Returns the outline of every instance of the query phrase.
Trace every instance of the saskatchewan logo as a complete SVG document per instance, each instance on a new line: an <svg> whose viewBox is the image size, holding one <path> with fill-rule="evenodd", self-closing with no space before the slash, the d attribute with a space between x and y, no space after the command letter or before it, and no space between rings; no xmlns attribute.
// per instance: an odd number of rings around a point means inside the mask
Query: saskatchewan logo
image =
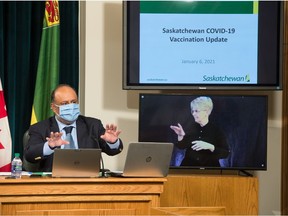
<svg viewBox="0 0 288 216"><path fill-rule="evenodd" d="M48 28L54 25L58 25L60 22L59 5L58 1L56 0L49 0L51 1L46 1L45 6L45 16Z"/></svg>
<svg viewBox="0 0 288 216"><path fill-rule="evenodd" d="M203 81L206 82L243 82L241 83L247 82L247 83L251 81L250 78L250 74L248 74L244 76L226 76L228 75L220 76L214 76L216 75L210 76L204 75L203 77Z"/></svg>
<svg viewBox="0 0 288 216"><path fill-rule="evenodd" d="M250 75L248 73L245 77L245 81L248 82L250 82Z"/></svg>

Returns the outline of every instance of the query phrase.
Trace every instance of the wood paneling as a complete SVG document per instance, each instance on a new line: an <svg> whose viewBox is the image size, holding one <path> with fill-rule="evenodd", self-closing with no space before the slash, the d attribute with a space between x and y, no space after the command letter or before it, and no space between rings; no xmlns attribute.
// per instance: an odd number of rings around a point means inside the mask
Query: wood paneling
<svg viewBox="0 0 288 216"><path fill-rule="evenodd" d="M254 177L231 176L205 175L169 175L164 186L164 191L161 195L160 207L218 207L216 208L224 207L227 215L258 215L258 179Z"/></svg>
<svg viewBox="0 0 288 216"><path fill-rule="evenodd" d="M152 208L151 211L151 215L182 215L180 216L189 215L215 215L213 216L220 215L226 215L225 211L225 207L160 207L158 208Z"/></svg>
<svg viewBox="0 0 288 216"><path fill-rule="evenodd" d="M166 180L165 178L62 178L24 178L20 179L0 179L0 215L92 215L149 215L151 207L160 207L160 195L163 191L163 185Z"/></svg>

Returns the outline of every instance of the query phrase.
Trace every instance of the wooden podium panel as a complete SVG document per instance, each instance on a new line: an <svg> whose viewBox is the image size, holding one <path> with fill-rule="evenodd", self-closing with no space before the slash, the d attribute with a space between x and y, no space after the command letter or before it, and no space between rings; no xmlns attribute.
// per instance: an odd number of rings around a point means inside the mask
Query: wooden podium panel
<svg viewBox="0 0 288 216"><path fill-rule="evenodd" d="M258 179L255 177L246 177L234 175L207 175L175 174L168 176L164 187L164 191L161 195L161 207L184 207L188 210L194 211L194 208L199 208L203 207L201 211L209 210L209 207L225 208L226 215L258 215Z"/></svg>
<svg viewBox="0 0 288 216"><path fill-rule="evenodd" d="M160 207L160 195L163 191L163 185L167 178L75 178L34 178L24 177L21 179L0 179L0 215L92 215L149 215L151 207Z"/></svg>
<svg viewBox="0 0 288 216"><path fill-rule="evenodd" d="M183 216L199 215L211 215L215 216L226 215L225 211L225 207L157 207L151 209L151 215L159 215L157 216L166 215L179 215Z"/></svg>

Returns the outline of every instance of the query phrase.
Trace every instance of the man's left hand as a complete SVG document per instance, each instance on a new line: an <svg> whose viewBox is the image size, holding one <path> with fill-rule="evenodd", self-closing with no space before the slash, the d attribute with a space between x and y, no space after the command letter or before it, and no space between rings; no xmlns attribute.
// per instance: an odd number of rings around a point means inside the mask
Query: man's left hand
<svg viewBox="0 0 288 216"><path fill-rule="evenodd" d="M117 126L113 124L107 124L105 130L106 128L104 135L101 135L100 137L107 142L112 144L116 142L118 139L118 137L121 132L122 131L117 130Z"/></svg>

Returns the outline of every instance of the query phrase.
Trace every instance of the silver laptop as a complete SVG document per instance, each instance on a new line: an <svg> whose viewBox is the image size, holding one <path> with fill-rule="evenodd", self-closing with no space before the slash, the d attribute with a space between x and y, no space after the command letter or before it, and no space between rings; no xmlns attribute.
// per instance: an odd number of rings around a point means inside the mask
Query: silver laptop
<svg viewBox="0 0 288 216"><path fill-rule="evenodd" d="M101 149L55 149L54 154L52 170L52 177L99 177L100 165L101 153Z"/></svg>
<svg viewBox="0 0 288 216"><path fill-rule="evenodd" d="M173 143L148 142L138 142L136 143L131 143L129 144L126 158L123 172L112 172L111 174L112 176L133 177L164 177L168 175L173 148Z"/></svg>

